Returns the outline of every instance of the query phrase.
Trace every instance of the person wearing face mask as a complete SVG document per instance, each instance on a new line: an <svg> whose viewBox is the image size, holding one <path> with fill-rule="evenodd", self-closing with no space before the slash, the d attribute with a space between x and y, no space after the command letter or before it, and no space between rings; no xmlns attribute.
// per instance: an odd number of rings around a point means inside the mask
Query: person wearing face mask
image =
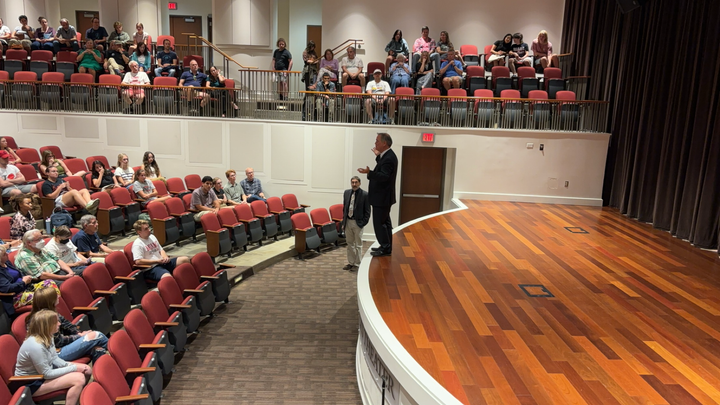
<svg viewBox="0 0 720 405"><path fill-rule="evenodd" d="M33 230L26 232L23 236L23 247L18 253L15 259L15 266L25 275L31 276L35 280L53 280L58 286L64 281L75 276L71 268L63 262L59 261L58 257L53 254L43 250L45 246L42 233L38 230Z"/></svg>
<svg viewBox="0 0 720 405"><path fill-rule="evenodd" d="M65 263L76 275L82 275L83 270L92 263L91 259L85 257L77 252L77 248L71 241L72 234L67 226L58 226L54 231L54 236L45 246L44 251L58 257L59 263Z"/></svg>

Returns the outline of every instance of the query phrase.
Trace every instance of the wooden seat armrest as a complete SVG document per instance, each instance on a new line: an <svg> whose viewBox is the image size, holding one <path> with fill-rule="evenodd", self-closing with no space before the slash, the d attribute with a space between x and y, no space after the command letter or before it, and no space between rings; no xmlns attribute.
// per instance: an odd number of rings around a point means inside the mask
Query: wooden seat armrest
<svg viewBox="0 0 720 405"><path fill-rule="evenodd" d="M125 207L134 205L137 203L119 203L117 202L114 204L121 207Z"/></svg>
<svg viewBox="0 0 720 405"><path fill-rule="evenodd" d="M192 213L196 213L200 212L199 210L192 208L188 209L188 212Z"/></svg>
<svg viewBox="0 0 720 405"><path fill-rule="evenodd" d="M154 325L158 327L172 327L177 326L180 324L177 322L156 322Z"/></svg>
<svg viewBox="0 0 720 405"><path fill-rule="evenodd" d="M169 306L170 308L183 309L188 309L193 307L191 305L183 304L170 304Z"/></svg>
<svg viewBox="0 0 720 405"><path fill-rule="evenodd" d="M116 291L102 290L96 290L95 289L94 294L101 295L115 295L116 293Z"/></svg>
<svg viewBox="0 0 720 405"><path fill-rule="evenodd" d="M13 297L17 294L9 293L4 293L0 292L0 297Z"/></svg>
<svg viewBox="0 0 720 405"><path fill-rule="evenodd" d="M101 188L93 186L88 187L88 190L93 191L100 191L101 189Z"/></svg>
<svg viewBox="0 0 720 405"><path fill-rule="evenodd" d="M75 159L78 157L74 156L66 156L68 155L64 156L64 159Z"/></svg>
<svg viewBox="0 0 720 405"><path fill-rule="evenodd" d="M234 225L226 224L222 224L222 227L227 228L232 228L236 226L237 225L232 224Z"/></svg>
<svg viewBox="0 0 720 405"><path fill-rule="evenodd" d="M136 279L133 277L119 276L117 276L113 279L123 281L132 281Z"/></svg>
<svg viewBox="0 0 720 405"><path fill-rule="evenodd" d="M311 205L301 204L300 205L301 207L306 208L311 207Z"/></svg>
<svg viewBox="0 0 720 405"><path fill-rule="evenodd" d="M336 218L331 218L333 221L338 222L342 222L342 219Z"/></svg>
<svg viewBox="0 0 720 405"><path fill-rule="evenodd" d="M11 376L8 381L8 383L15 382L30 382L43 379L45 377L42 375L27 375L25 376Z"/></svg>
<svg viewBox="0 0 720 405"><path fill-rule="evenodd" d="M148 349L150 350L161 349L166 347L166 344L140 344L139 347L139 349Z"/></svg>
<svg viewBox="0 0 720 405"><path fill-rule="evenodd" d="M321 227L325 225L323 224L317 223L313 223L313 226L317 227Z"/></svg>
<svg viewBox="0 0 720 405"><path fill-rule="evenodd" d="M176 218L178 218L182 216L183 214L170 213L170 215Z"/></svg>
<svg viewBox="0 0 720 405"><path fill-rule="evenodd" d="M88 312L95 311L99 309L96 307L73 307L73 311Z"/></svg>
<svg viewBox="0 0 720 405"><path fill-rule="evenodd" d="M208 230L204 231L207 232L215 234L220 234L224 231L222 230L218 231L212 230Z"/></svg>
<svg viewBox="0 0 720 405"><path fill-rule="evenodd" d="M149 394L145 393L147 394L142 394L126 396L123 396L115 398L115 403L133 402L149 398Z"/></svg>
<svg viewBox="0 0 720 405"><path fill-rule="evenodd" d="M142 203L147 201L146 200L138 198L135 198L134 201L138 203Z"/></svg>
<svg viewBox="0 0 720 405"><path fill-rule="evenodd" d="M245 223L249 223L255 220L253 219L254 220L238 219L240 222Z"/></svg>
<svg viewBox="0 0 720 405"><path fill-rule="evenodd" d="M195 294L199 294L204 292L204 290L194 289L185 289L184 292L186 293Z"/></svg>
<svg viewBox="0 0 720 405"><path fill-rule="evenodd" d="M271 211L273 210L269 211L270 213L275 214L279 214L284 212L288 212L284 210L282 211Z"/></svg>
<svg viewBox="0 0 720 405"><path fill-rule="evenodd" d="M218 267L219 269L223 269L234 268L237 266L230 264L219 264Z"/></svg>
<svg viewBox="0 0 720 405"><path fill-rule="evenodd" d="M133 264L133 268L136 269L149 269L153 267L153 265L135 264Z"/></svg>
<svg viewBox="0 0 720 405"><path fill-rule="evenodd" d="M307 232L307 230L305 229L296 228L295 231L296 232Z"/></svg>
<svg viewBox="0 0 720 405"><path fill-rule="evenodd" d="M141 374L155 371L157 367L141 367L139 368L128 368L126 371L127 374Z"/></svg>
<svg viewBox="0 0 720 405"><path fill-rule="evenodd" d="M220 277L212 276L206 276L204 275L199 277L203 280L218 280L219 278Z"/></svg>
<svg viewBox="0 0 720 405"><path fill-rule="evenodd" d="M257 214L256 213L255 218L265 218L265 216L263 215Z"/></svg>

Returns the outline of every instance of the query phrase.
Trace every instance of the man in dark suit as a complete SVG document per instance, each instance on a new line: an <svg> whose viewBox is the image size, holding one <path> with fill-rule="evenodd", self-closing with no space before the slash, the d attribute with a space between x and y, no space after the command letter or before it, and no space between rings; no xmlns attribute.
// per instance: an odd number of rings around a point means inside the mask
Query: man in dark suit
<svg viewBox="0 0 720 405"><path fill-rule="evenodd" d="M358 176L351 177L351 189L345 190L343 201L343 228L345 233L348 246L347 250L348 264L342 269L347 270L357 269L361 261L362 251L362 241L363 229L370 219L371 210L367 192L360 188L361 181Z"/></svg>
<svg viewBox="0 0 720 405"><path fill-rule="evenodd" d="M373 150L376 156L376 167L371 171L369 167L357 169L361 173L366 174L369 181L368 192L370 204L372 208L373 225L376 237L380 247L372 251L372 256L390 256L392 251L392 224L390 216L391 206L396 203L396 192L395 188L398 164L397 156L391 148L392 144L392 137L386 133L378 133Z"/></svg>

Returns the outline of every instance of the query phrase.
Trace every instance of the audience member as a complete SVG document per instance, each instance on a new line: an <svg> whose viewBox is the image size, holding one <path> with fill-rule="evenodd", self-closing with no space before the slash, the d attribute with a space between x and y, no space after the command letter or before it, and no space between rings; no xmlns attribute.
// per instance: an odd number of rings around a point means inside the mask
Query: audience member
<svg viewBox="0 0 720 405"><path fill-rule="evenodd" d="M64 281L75 276L74 272L65 263L61 263L56 255L43 250L46 245L42 234L39 230L35 229L26 232L23 236L23 248L20 249L15 259L15 264L20 271L25 275L31 276L33 279L46 280L51 280L58 286Z"/></svg>
<svg viewBox="0 0 720 405"><path fill-rule="evenodd" d="M77 363L71 363L61 359L57 354L53 335L59 331L60 323L55 312L48 310L41 310L34 315L32 320L28 326L28 333L18 352L15 372L15 376L43 375L43 378L28 384L33 397L38 397L52 392L68 389L64 399L66 405L77 405L83 388L88 378L93 374L89 365Z"/></svg>
<svg viewBox="0 0 720 405"><path fill-rule="evenodd" d="M511 50L509 54L510 58L509 62L512 73L515 74L517 73L517 67L525 65L526 66L532 66L532 58L529 52L529 48L527 44L523 42L523 35L520 33L514 33L513 36L513 42Z"/></svg>
<svg viewBox="0 0 720 405"><path fill-rule="evenodd" d="M397 87L409 87L410 80L411 76L411 69L408 64L404 54L398 54L397 58L397 62L393 63L389 70L390 84L392 93L394 94Z"/></svg>
<svg viewBox="0 0 720 405"><path fill-rule="evenodd" d="M26 50L30 55L32 44L32 40L34 37L34 32L32 28L28 24L28 17L22 14L19 18L20 25L16 26L14 30L12 35L12 39L8 43L9 48L20 48Z"/></svg>
<svg viewBox="0 0 720 405"><path fill-rule="evenodd" d="M450 48L447 54L448 58L441 66L440 73L442 77L442 82L445 89L448 90L451 88L460 88L463 71L461 62L455 59L455 52L454 48Z"/></svg>
<svg viewBox="0 0 720 405"><path fill-rule="evenodd" d="M115 251L104 244L97 233L98 229L98 221L94 215L85 215L80 219L81 230L72 239L73 244L77 247L78 251L90 257L91 259L103 262L105 257L109 254Z"/></svg>
<svg viewBox="0 0 720 405"><path fill-rule="evenodd" d="M8 142L6 138L2 137L1 139L0 137L0 151L5 151L9 154L8 162L13 165L16 161L20 161L20 159L13 149L8 146Z"/></svg>
<svg viewBox="0 0 720 405"><path fill-rule="evenodd" d="M4 150L0 150L0 186L2 189L2 197L9 197L24 193L36 193L37 189L36 185L26 184L26 180L24 176L16 166L8 163L9 162L10 154Z"/></svg>
<svg viewBox="0 0 720 405"><path fill-rule="evenodd" d="M490 57L488 58L488 62L491 67L497 66L501 66L505 65L507 56L512 49L512 34L507 33L502 40L499 40L494 43L492 48Z"/></svg>
<svg viewBox="0 0 720 405"><path fill-rule="evenodd" d="M119 185L116 180L110 168L106 168L103 162L99 160L95 160L92 164L92 173L91 178L93 187L103 189L109 189Z"/></svg>
<svg viewBox="0 0 720 405"><path fill-rule="evenodd" d="M388 55L385 62L385 70L388 71L392 63L396 61L398 55L403 54L408 61L410 53L408 45L405 39L403 39L401 30L397 29L394 33L389 43L385 46L385 51Z"/></svg>
<svg viewBox="0 0 720 405"><path fill-rule="evenodd" d="M131 55L131 60L137 62L139 65L139 70L142 72L150 72L151 63L150 62L151 56L147 46L144 42L140 42L136 47L134 51Z"/></svg>
<svg viewBox="0 0 720 405"><path fill-rule="evenodd" d="M194 59L190 61L190 70L182 73L179 83L179 86L187 87L186 97L189 103L196 97L201 98L200 108L206 105L210 98L208 93L202 91L198 91L193 94L192 89L194 87L203 88L207 79L207 75L198 70L198 62Z"/></svg>
<svg viewBox="0 0 720 405"><path fill-rule="evenodd" d="M202 187L196 189L192 192L191 205L192 208L198 211L194 216L195 222L199 222L202 216L209 213L216 214L220 207L220 202L217 198L216 194L210 191L213 187L213 178L209 176L204 176L202 179Z"/></svg>
<svg viewBox="0 0 720 405"><path fill-rule="evenodd" d="M133 168L129 166L129 159L127 155L122 153L118 155L118 160L114 175L118 184L124 187L127 187L132 185L134 181L134 173Z"/></svg>
<svg viewBox="0 0 720 405"><path fill-rule="evenodd" d="M316 96L316 108L319 114L324 114L326 108L328 108L328 118L332 123L334 116L335 106L336 102L335 97L330 97L330 95L324 94ZM323 74L322 81L317 84L316 89L317 92L335 92L336 90L335 83L331 82L329 74L327 72Z"/></svg>
<svg viewBox="0 0 720 405"><path fill-rule="evenodd" d="M145 72L140 71L138 61L133 60L128 63L130 71L125 74L122 83L128 85L138 86L151 84L149 78ZM136 87L132 87L130 88L126 88L122 90L123 98L124 103L128 106L134 102L137 106L143 103L145 96L145 92L142 88Z"/></svg>
<svg viewBox="0 0 720 405"><path fill-rule="evenodd" d="M146 177L146 173L143 169L139 169L135 172L134 181L131 188L138 198L143 199L142 205L145 206L152 201L164 201L170 198L169 196L158 197L158 193L152 181Z"/></svg>
<svg viewBox="0 0 720 405"><path fill-rule="evenodd" d="M236 182L236 171L231 169L225 172L225 175L228 181L224 187L224 191L228 199L233 201L237 203L241 203L245 202L243 190L240 183Z"/></svg>
<svg viewBox="0 0 720 405"><path fill-rule="evenodd" d="M65 264L77 275L82 275L84 269L92 263L90 259L83 256L77 252L77 247L71 242L72 233L67 226L62 225L55 228L53 236L44 248L45 251L57 257L60 264Z"/></svg>
<svg viewBox="0 0 720 405"><path fill-rule="evenodd" d="M446 31L441 31L439 40L435 49L435 53L439 54L441 62L447 60L447 54L450 48L455 49L449 37L449 33Z"/></svg>
<svg viewBox="0 0 720 405"><path fill-rule="evenodd" d="M416 94L420 95L423 88L427 88L431 87L434 75L434 71L432 65L429 55L430 55L428 51L422 51L421 56L419 60L415 66L415 71L418 77L416 84Z"/></svg>
<svg viewBox="0 0 720 405"><path fill-rule="evenodd" d="M77 40L77 36L75 28L69 24L69 22L66 18L62 18L60 21L61 26L56 30L56 34L53 43L55 54L61 50L69 50L77 52L79 49L79 45Z"/></svg>
<svg viewBox="0 0 720 405"><path fill-rule="evenodd" d="M434 62L434 69L436 73L439 71L440 62L439 55L435 51L437 47L435 42L436 41L429 37L429 29L426 25L421 28L421 37L415 40L413 47L413 59L412 61L413 65L417 64L423 51L428 51L430 60Z"/></svg>
<svg viewBox="0 0 720 405"><path fill-rule="evenodd" d="M115 75L120 75L129 70L128 64L130 61L129 57L122 47L122 43L118 40L111 40L108 51L106 52L104 66L109 73Z"/></svg>
<svg viewBox="0 0 720 405"><path fill-rule="evenodd" d="M302 81L306 84L306 89L314 83L316 82L319 63L318 55L315 50L315 46L316 46L314 41L309 41L306 48L303 52L302 56L304 64L302 75Z"/></svg>
<svg viewBox="0 0 720 405"><path fill-rule="evenodd" d="M389 100L388 96L391 91L390 85L386 81L382 80L382 71L379 69L374 69L373 76L374 80L367 83L366 89L366 93L372 95L365 100L365 109L369 119L369 123L374 123L373 114L373 107L382 106L386 112L388 108L393 109L392 100Z"/></svg>
<svg viewBox="0 0 720 405"><path fill-rule="evenodd" d="M328 48L324 53L324 57L320 61L317 80L316 84L322 80L322 76L327 73L331 79L337 79L337 75L339 71L339 62L334 58L334 54L332 50Z"/></svg>
<svg viewBox="0 0 720 405"><path fill-rule="evenodd" d="M89 39L93 40L95 47L99 49L102 49L109 37L108 33L104 27L100 26L100 21L98 17L92 17L92 24L91 28L87 29L85 35L86 40Z"/></svg>
<svg viewBox="0 0 720 405"><path fill-rule="evenodd" d="M12 32L9 27L3 24L3 21L0 17L0 44L1 44L3 48L8 46L8 42L12 37Z"/></svg>
<svg viewBox="0 0 720 405"><path fill-rule="evenodd" d="M58 177L63 178L69 176L84 176L86 173L86 171L79 171L74 173L70 171L66 165L61 159L57 159L54 154L51 150L45 150L42 154L41 164L39 166L39 171L42 176L47 177L47 169L50 167L56 167L58 170Z"/></svg>
<svg viewBox="0 0 720 405"><path fill-rule="evenodd" d="M292 65L293 65L291 53L286 49L287 43L283 38L279 38L276 44L277 48L273 53L271 69L276 71L275 81L277 82L279 97L282 100L287 98L288 84L288 78L287 71L292 70Z"/></svg>
<svg viewBox="0 0 720 405"><path fill-rule="evenodd" d="M13 215L10 230L10 238L14 241L21 240L23 236L26 232L37 228L36 221L31 212L33 208L32 195L30 194L19 194L10 199L11 205L15 214Z"/></svg>
<svg viewBox="0 0 720 405"><path fill-rule="evenodd" d="M149 222L145 220L139 220L134 223L133 227L139 237L133 243L132 248L133 258L136 264L141 265L149 265L153 267L143 271L143 276L147 279L157 282L164 277L171 277L173 272L177 265L191 262L187 256L182 256L170 259L157 239L152 233Z"/></svg>
<svg viewBox="0 0 720 405"><path fill-rule="evenodd" d="M261 182L260 180L254 177L254 169L250 167L245 169L246 178L241 181L240 184L243 190L244 197L243 195L244 200L248 203L258 200L266 201L266 197L265 197Z"/></svg>
<svg viewBox="0 0 720 405"><path fill-rule="evenodd" d="M209 72L208 79L205 85L208 88L215 88L213 89L225 88L225 82L226 78L223 76L221 71L216 66L211 66ZM216 98L219 99L220 106L222 113L222 117L225 117L227 113L228 102L229 96L234 96L234 93L224 90L216 90L214 91L210 90L207 94L215 93ZM238 106L233 102L232 104L234 109L237 110Z"/></svg>
<svg viewBox="0 0 720 405"><path fill-rule="evenodd" d="M155 70L155 77L161 77L163 72L167 72L169 77L174 77L178 66L178 57L176 53L171 49L171 43L169 39L165 39L163 42L163 48L157 54L155 59L157 66Z"/></svg>
<svg viewBox="0 0 720 405"><path fill-rule="evenodd" d="M153 153L149 151L146 151L143 156L143 160L142 164L140 168L145 171L146 177L152 180L157 179L164 180L160 171L159 166L156 161Z"/></svg>
<svg viewBox="0 0 720 405"><path fill-rule="evenodd" d="M113 24L114 30L109 34L108 41L120 41L123 46L132 43L132 41L129 34L123 31L123 26L121 22L117 21Z"/></svg>
<svg viewBox="0 0 720 405"><path fill-rule="evenodd" d="M58 357L65 361L73 361L89 355L93 362L103 355L107 353L107 346L108 340L106 336L98 331L86 331L80 332L78 328L58 313L57 317L59 324L58 331L53 336L55 347L58 351ZM32 302L32 310L26 320L26 324L29 324L38 313L43 310L48 310L56 312L56 306L59 302L60 297L57 291L53 288L40 288L36 292Z"/></svg>
<svg viewBox="0 0 720 405"><path fill-rule="evenodd" d="M36 29L34 34L35 40L32 44L31 47L32 50L39 50L54 51L53 41L55 36L55 31L53 27L49 26L48 21L45 17L42 16L37 19L41 26Z"/></svg>
<svg viewBox="0 0 720 405"><path fill-rule="evenodd" d="M365 78L362 74L364 66L361 58L357 57L355 48L351 46L347 48L347 56L342 59L340 63L340 67L342 71L341 82L344 87L350 79L355 80L359 80L361 87L365 87Z"/></svg>
<svg viewBox="0 0 720 405"><path fill-rule="evenodd" d="M20 271L16 269L13 263L9 260L7 252L10 246L4 244L0 246L0 294L0 300L5 312L11 319L15 317L15 303L20 301L23 294L32 282L32 277L27 275L23 275ZM9 296L3 294L13 294Z"/></svg>
<svg viewBox="0 0 720 405"><path fill-rule="evenodd" d="M348 264L342 269L347 270L358 269L362 258L362 241L363 229L370 220L371 210L367 192L360 188L361 181L358 176L351 177L351 189L345 190L343 198L343 213L342 226L348 246L347 253Z"/></svg>
<svg viewBox="0 0 720 405"><path fill-rule="evenodd" d="M99 199L91 199L88 189L74 190L66 180L59 178L57 167L51 167L47 169L48 179L42 183L42 194L46 197L55 199L55 207L65 207L78 206L83 207L92 214L96 214L99 203Z"/></svg>
<svg viewBox="0 0 720 405"><path fill-rule="evenodd" d="M534 60L534 65L541 65L543 69L547 67L559 67L559 57L553 53L552 43L548 39L548 35L545 30L541 30L536 39L533 40L531 48Z"/></svg>
<svg viewBox="0 0 720 405"><path fill-rule="evenodd" d="M214 187L213 185L212 191L216 196L221 206L231 206L238 205L238 203L228 198L224 190L222 181L219 177L215 177L213 180Z"/></svg>
<svg viewBox="0 0 720 405"><path fill-rule="evenodd" d="M89 73L95 78L97 74L102 68L102 55L100 51L95 48L94 41L88 38L85 42L85 49L77 55L78 69L78 73Z"/></svg>
<svg viewBox="0 0 720 405"><path fill-rule="evenodd" d="M148 34L144 32L144 27L142 23L136 23L136 33L133 35L132 40L133 44L129 48L129 52L134 52L137 47L140 43L144 43L147 47L149 44Z"/></svg>

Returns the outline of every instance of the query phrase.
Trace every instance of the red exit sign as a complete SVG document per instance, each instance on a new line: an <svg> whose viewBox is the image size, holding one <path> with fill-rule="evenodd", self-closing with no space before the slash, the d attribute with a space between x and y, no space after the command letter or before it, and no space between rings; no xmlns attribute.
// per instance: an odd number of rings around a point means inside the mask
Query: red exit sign
<svg viewBox="0 0 720 405"><path fill-rule="evenodd" d="M434 140L434 133L422 133L422 141L425 142L433 142Z"/></svg>
<svg viewBox="0 0 720 405"><path fill-rule="evenodd" d="M177 10L177 2L169 2L168 5L168 9L171 10Z"/></svg>

